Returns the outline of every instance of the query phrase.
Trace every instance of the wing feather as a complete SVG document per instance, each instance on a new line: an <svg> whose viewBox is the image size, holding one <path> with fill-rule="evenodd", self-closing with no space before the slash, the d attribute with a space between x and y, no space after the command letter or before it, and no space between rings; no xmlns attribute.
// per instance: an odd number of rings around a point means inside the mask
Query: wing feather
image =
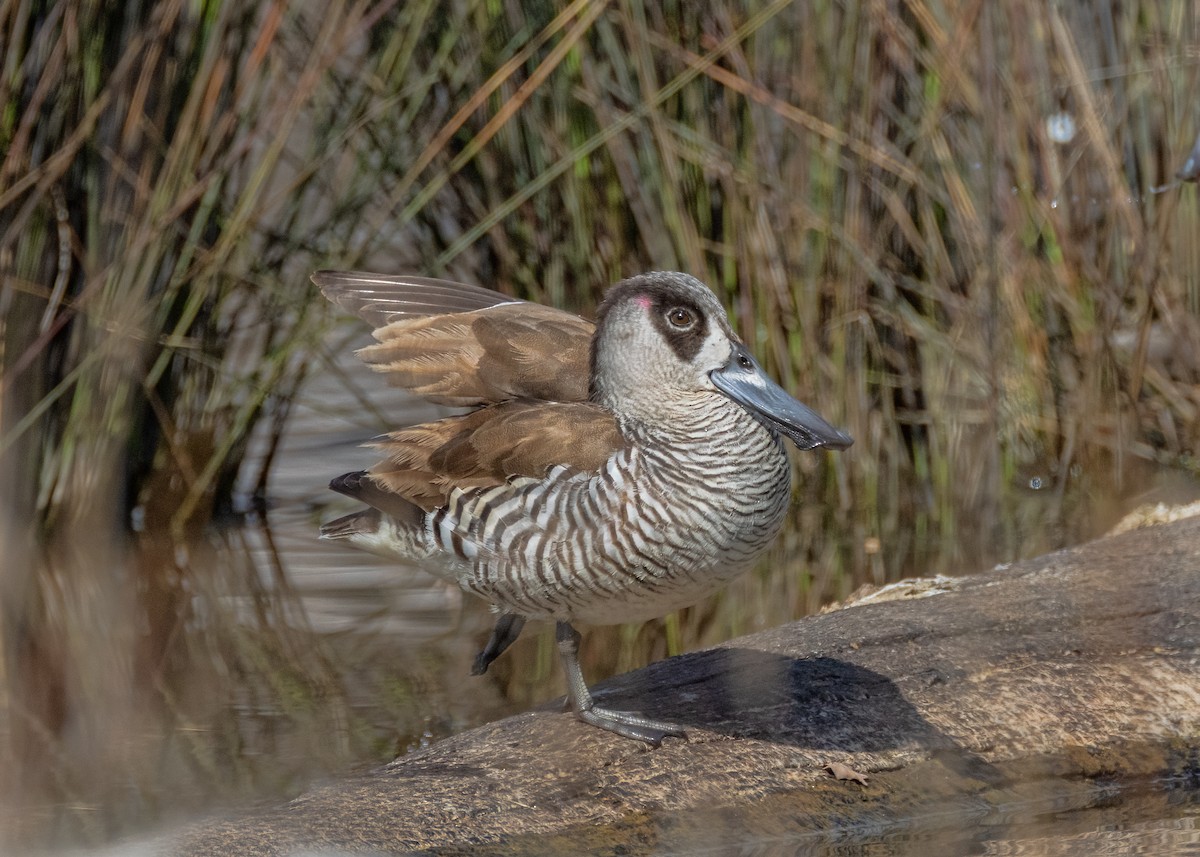
<svg viewBox="0 0 1200 857"><path fill-rule="evenodd" d="M506 303L521 303L517 299L489 289L442 279L403 275L389 275L364 272L323 270L313 273L311 279L328 299L349 312L358 315L374 327L383 327L393 322L407 318L470 311Z"/></svg>
<svg viewBox="0 0 1200 857"><path fill-rule="evenodd" d="M360 350L358 356L376 370L387 374L389 382L441 405L476 406L522 398L549 401L584 401L588 398L590 346L595 324L572 314L537 304L515 300L488 289L429 278L323 271L312 276L329 300L374 324L377 343Z"/></svg>
<svg viewBox="0 0 1200 857"><path fill-rule="evenodd" d="M440 404L483 407L469 413L395 431L373 443L386 457L371 470L336 479L333 487L391 515L407 516L409 504L428 512L447 503L452 490L492 487L518 477L540 478L559 464L588 473L597 470L626 443L611 412L588 402L590 346L595 324L563 311L512 298L484 288L430 278L321 270L312 279L332 302L373 324L376 343L360 350L357 355L395 384Z"/></svg>
<svg viewBox="0 0 1200 857"><path fill-rule="evenodd" d="M501 485L515 477L542 478L554 466L562 465L585 472L596 471L626 443L611 412L588 402L557 403L553 402L511 401L484 408L465 414L388 433L372 445L384 452L385 459L367 472L381 489L430 511L446 503L453 488L473 489Z"/></svg>

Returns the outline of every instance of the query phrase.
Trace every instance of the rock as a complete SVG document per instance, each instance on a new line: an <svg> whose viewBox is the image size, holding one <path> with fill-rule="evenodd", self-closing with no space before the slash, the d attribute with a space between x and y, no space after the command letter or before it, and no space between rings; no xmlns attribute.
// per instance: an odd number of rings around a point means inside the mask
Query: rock
<svg viewBox="0 0 1200 857"><path fill-rule="evenodd" d="M453 737L363 776L323 785L277 809L194 827L162 848L177 855L392 854L619 854L680 853L778 837L799 841L874 825L898 825L933 810L973 812L1038 796L1080 801L1102 784L1173 776L1200 779L1200 517L1111 537L972 577L900 590L907 598L871 599L704 651L678 656L596 686L601 705L636 709L687 726L689 740L668 740L656 751L587 726L552 705ZM851 770L861 778L835 778L829 770Z"/></svg>
<svg viewBox="0 0 1200 857"><path fill-rule="evenodd" d="M1140 506L1130 512L1108 531L1107 535L1117 535L1128 531L1181 520L1189 517L1200 516L1200 500L1185 504L1171 505L1162 502Z"/></svg>

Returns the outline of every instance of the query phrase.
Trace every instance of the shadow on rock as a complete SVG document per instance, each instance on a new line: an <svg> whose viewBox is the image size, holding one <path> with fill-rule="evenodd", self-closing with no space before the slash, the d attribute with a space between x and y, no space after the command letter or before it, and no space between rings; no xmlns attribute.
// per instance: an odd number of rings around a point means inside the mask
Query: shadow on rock
<svg viewBox="0 0 1200 857"><path fill-rule="evenodd" d="M933 728L903 696L890 678L855 664L828 657L796 658L751 649L725 648L684 655L653 665L645 670L604 683L597 694L597 701L605 706L638 710L657 718L726 735L788 744L811 749L862 752L917 746L935 750L955 748L954 742Z"/></svg>

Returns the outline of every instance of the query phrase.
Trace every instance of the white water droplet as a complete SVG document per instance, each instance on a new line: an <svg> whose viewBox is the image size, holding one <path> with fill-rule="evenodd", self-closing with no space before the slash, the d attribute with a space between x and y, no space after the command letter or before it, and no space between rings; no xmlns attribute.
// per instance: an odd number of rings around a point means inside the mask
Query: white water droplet
<svg viewBox="0 0 1200 857"><path fill-rule="evenodd" d="M1076 124L1071 114L1063 111L1047 117L1046 122L1047 135L1052 142L1063 144L1070 142L1076 134Z"/></svg>

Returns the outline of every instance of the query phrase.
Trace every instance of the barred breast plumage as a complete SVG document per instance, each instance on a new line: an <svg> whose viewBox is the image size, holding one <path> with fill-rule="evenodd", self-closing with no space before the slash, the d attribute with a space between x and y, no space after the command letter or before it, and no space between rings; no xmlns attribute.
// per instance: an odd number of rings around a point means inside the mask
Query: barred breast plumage
<svg viewBox="0 0 1200 857"><path fill-rule="evenodd" d="M372 509L329 523L321 533L378 552L418 562L496 605L503 614L474 671L482 672L517 636L525 619L555 619L572 708L583 721L653 744L682 731L672 725L594 707L579 669L574 621L599 624L644 620L696 602L748 568L778 534L790 497L790 470L782 438L802 448L846 448L852 441L769 380L731 329L721 306L707 286L684 274L655 272L614 285L601 305L595 327L572 315L484 290L435 280L321 271L313 277L328 297L377 325L377 343L359 354L402 386L444 403L483 406L468 414L394 432L376 442L386 458L371 470L339 477L331 487L365 501Z"/></svg>

